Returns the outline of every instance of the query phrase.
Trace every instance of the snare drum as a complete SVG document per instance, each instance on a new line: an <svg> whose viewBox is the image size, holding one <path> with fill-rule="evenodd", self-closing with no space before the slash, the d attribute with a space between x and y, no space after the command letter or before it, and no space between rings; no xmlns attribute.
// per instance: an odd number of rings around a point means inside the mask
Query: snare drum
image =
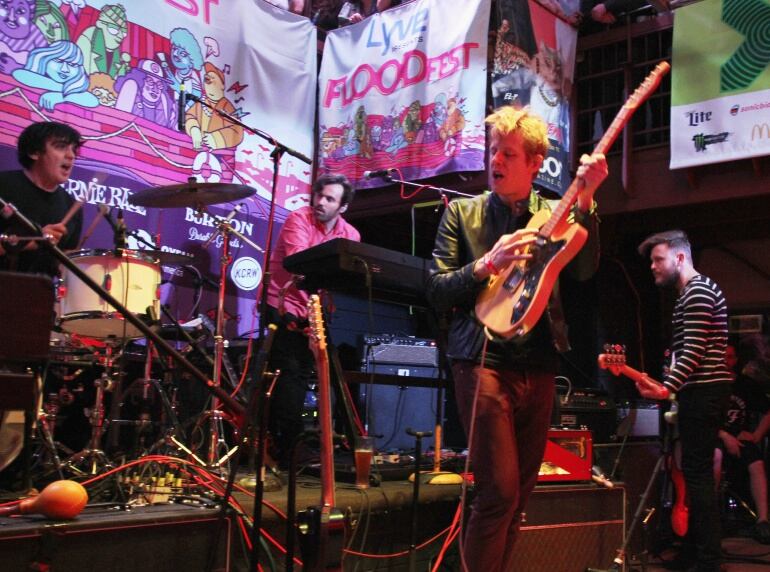
<svg viewBox="0 0 770 572"><path fill-rule="evenodd" d="M120 302L130 311L140 317L147 317L147 307L153 307L156 316L159 311L159 287L161 279L160 267L155 260L138 252L125 250L117 257L114 251L102 250L83 250L71 254L70 258L75 265ZM123 316L67 269L62 268L63 287L60 291L60 328L64 331L94 338L118 337L137 338L144 336L136 327L124 320Z"/></svg>

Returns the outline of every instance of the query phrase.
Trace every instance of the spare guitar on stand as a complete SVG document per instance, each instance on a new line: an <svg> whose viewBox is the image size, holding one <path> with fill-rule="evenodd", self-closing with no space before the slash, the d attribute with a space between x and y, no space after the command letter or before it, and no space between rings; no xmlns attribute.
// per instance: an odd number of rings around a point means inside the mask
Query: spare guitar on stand
<svg viewBox="0 0 770 572"><path fill-rule="evenodd" d="M569 211L577 199L581 183L576 177L553 212L539 211L532 216L527 228L538 228L537 241L525 249L532 256L531 260L513 262L498 275L491 277L487 286L478 296L476 304L476 315L487 331L506 339L527 334L535 325L542 315L559 274L566 265L580 250L587 240L587 230L577 223L568 222ZM636 110L658 87L662 78L670 69L668 62L660 62L623 106L595 148L596 153L607 153L620 132Z"/></svg>
<svg viewBox="0 0 770 572"><path fill-rule="evenodd" d="M320 437L321 483L321 506L309 508L298 515L304 571L315 571L342 570L342 558L344 542L345 522L344 513L336 507L335 482L330 390L330 374L321 303L318 295L312 295L308 303L310 330L310 347L315 358L318 381L318 413Z"/></svg>

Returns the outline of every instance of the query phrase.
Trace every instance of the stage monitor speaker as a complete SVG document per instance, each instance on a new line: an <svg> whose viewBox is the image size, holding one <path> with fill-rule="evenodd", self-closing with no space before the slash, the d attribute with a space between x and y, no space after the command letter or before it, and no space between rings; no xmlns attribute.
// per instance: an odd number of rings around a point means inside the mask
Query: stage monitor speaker
<svg viewBox="0 0 770 572"><path fill-rule="evenodd" d="M584 572L588 567L606 569L611 565L617 550L623 543L625 524L625 491L622 486L609 489L592 486L573 486L550 485L537 487L529 501L514 552L513 566L507 572L519 571L536 572Z"/></svg>
<svg viewBox="0 0 770 572"><path fill-rule="evenodd" d="M134 507L128 512L103 509L87 509L73 521L53 523L35 516L23 517L0 529L0 561L2 570L15 571L48 569L58 572L78 572L108 570L112 572L159 571L182 570L189 572L207 570L208 551L218 516L217 510L181 505L158 505L145 507ZM228 516L220 536L216 560L212 571L225 572L236 569L232 561L233 521Z"/></svg>
<svg viewBox="0 0 770 572"><path fill-rule="evenodd" d="M435 426L436 406L435 402L437 390L432 388L401 385L397 386L378 384L361 384L362 397L361 402L367 405L372 404L367 416L370 434L380 436L375 439L375 448L379 451L384 451L397 449L406 451L414 449L416 439L406 433L406 429L410 428L416 431L433 431ZM431 438L423 440L422 446L424 451L435 442ZM367 391L371 390L371 401L367 395Z"/></svg>

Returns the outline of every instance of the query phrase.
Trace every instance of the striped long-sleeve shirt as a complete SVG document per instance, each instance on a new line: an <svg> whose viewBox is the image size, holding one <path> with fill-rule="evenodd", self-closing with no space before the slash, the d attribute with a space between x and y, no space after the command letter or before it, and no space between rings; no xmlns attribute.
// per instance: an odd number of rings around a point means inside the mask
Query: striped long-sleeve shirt
<svg viewBox="0 0 770 572"><path fill-rule="evenodd" d="M686 285L676 303L672 317L673 329L672 362L668 375L664 383L671 391L679 391L682 387L687 386L732 381L725 362L725 353L727 342L727 308L724 296L717 284L706 276L696 275Z"/></svg>

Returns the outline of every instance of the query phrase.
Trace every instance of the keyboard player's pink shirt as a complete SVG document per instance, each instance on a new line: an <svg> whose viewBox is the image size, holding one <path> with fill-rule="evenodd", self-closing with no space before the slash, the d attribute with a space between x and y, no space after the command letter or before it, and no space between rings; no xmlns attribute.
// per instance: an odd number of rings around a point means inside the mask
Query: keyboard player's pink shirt
<svg viewBox="0 0 770 572"><path fill-rule="evenodd" d="M343 238L360 242L360 233L340 216L331 230L327 232L323 224L317 223L311 206L306 206L296 210L288 216L280 232L270 260L270 270L273 276L268 287L267 303L281 312L285 311L299 318L307 318L307 308L308 294L292 285L288 287L293 275L283 268L283 260L288 256L336 238ZM279 304L280 291L285 288L282 309Z"/></svg>

